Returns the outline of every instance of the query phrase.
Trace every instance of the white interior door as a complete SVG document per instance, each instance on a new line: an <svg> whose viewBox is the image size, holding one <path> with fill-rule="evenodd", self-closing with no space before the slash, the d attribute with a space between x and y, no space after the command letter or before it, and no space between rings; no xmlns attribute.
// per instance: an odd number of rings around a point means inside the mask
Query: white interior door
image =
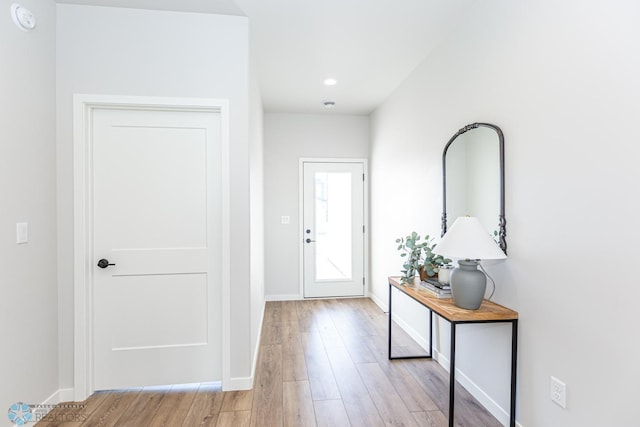
<svg viewBox="0 0 640 427"><path fill-rule="evenodd" d="M360 296L364 294L364 164L360 162L348 163L303 162L303 263L304 297L323 297Z"/></svg>
<svg viewBox="0 0 640 427"><path fill-rule="evenodd" d="M213 112L164 111L105 108L93 110L92 132L93 256L93 380L95 390L221 380L221 292L220 161L220 115ZM99 259L109 260L105 269L97 266Z"/></svg>

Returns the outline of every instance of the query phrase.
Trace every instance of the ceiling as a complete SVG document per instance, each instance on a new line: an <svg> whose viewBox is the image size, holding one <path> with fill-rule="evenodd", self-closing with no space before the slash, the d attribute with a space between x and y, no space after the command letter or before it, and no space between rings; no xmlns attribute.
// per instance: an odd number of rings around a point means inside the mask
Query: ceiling
<svg viewBox="0 0 640 427"><path fill-rule="evenodd" d="M58 0L59 3L67 3L247 16L250 20L251 44L251 56L259 82L265 111L270 112L368 114L384 101L389 95L449 32L455 30L455 23L466 7L478 0L181 0ZM338 83L331 87L323 86L323 80L329 77L337 79ZM329 110L322 105L325 100L335 101L336 106Z"/></svg>

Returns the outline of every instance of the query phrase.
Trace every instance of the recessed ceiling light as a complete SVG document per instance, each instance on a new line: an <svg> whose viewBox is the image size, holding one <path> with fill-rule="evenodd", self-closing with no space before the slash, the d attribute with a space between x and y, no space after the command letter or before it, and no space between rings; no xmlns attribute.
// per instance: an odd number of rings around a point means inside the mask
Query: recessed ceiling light
<svg viewBox="0 0 640 427"><path fill-rule="evenodd" d="M322 101L325 108L331 108L335 107L336 103L336 102L331 100Z"/></svg>
<svg viewBox="0 0 640 427"><path fill-rule="evenodd" d="M323 83L324 85L329 86L333 86L337 84L337 80L333 78L328 78L323 81Z"/></svg>

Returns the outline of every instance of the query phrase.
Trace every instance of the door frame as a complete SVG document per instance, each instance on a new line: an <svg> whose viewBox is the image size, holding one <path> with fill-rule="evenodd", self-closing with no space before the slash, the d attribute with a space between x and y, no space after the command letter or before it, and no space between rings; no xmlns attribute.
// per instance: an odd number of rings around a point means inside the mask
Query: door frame
<svg viewBox="0 0 640 427"><path fill-rule="evenodd" d="M93 111L97 109L148 110L179 112L208 112L220 114L221 174L221 279L222 375L223 386L231 383L230 368L230 338L231 334L230 309L230 220L229 209L230 205L229 112L229 101L224 99L147 97L85 94L74 94L73 106L74 196L74 253L73 257L74 285L74 401L83 401L94 392L93 373L93 325L92 290L94 263L92 251L93 244L92 223L92 141L91 136Z"/></svg>
<svg viewBox="0 0 640 427"><path fill-rule="evenodd" d="M368 160L364 158L308 158L299 158L299 261L299 291L300 299L305 299L304 294L304 223L304 163L362 163L364 176L363 183L363 216L364 229L363 238L363 259L364 292L363 296L368 298L370 285L369 274L369 204L368 171ZM323 299L317 297L309 298L310 299ZM351 298L349 297L338 297L341 298Z"/></svg>

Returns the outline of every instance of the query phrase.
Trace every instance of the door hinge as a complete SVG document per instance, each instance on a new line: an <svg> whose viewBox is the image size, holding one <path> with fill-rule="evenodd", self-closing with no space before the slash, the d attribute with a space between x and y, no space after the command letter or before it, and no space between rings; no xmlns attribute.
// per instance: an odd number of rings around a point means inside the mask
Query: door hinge
<svg viewBox="0 0 640 427"><path fill-rule="evenodd" d="M362 283L364 287L365 285L365 279L363 276Z"/></svg>
<svg viewBox="0 0 640 427"><path fill-rule="evenodd" d="M362 176L363 180L364 182L365 180L365 176L364 172Z"/></svg>
<svg viewBox="0 0 640 427"><path fill-rule="evenodd" d="M364 234L365 232L365 228L364 224L362 228L363 232Z"/></svg>

